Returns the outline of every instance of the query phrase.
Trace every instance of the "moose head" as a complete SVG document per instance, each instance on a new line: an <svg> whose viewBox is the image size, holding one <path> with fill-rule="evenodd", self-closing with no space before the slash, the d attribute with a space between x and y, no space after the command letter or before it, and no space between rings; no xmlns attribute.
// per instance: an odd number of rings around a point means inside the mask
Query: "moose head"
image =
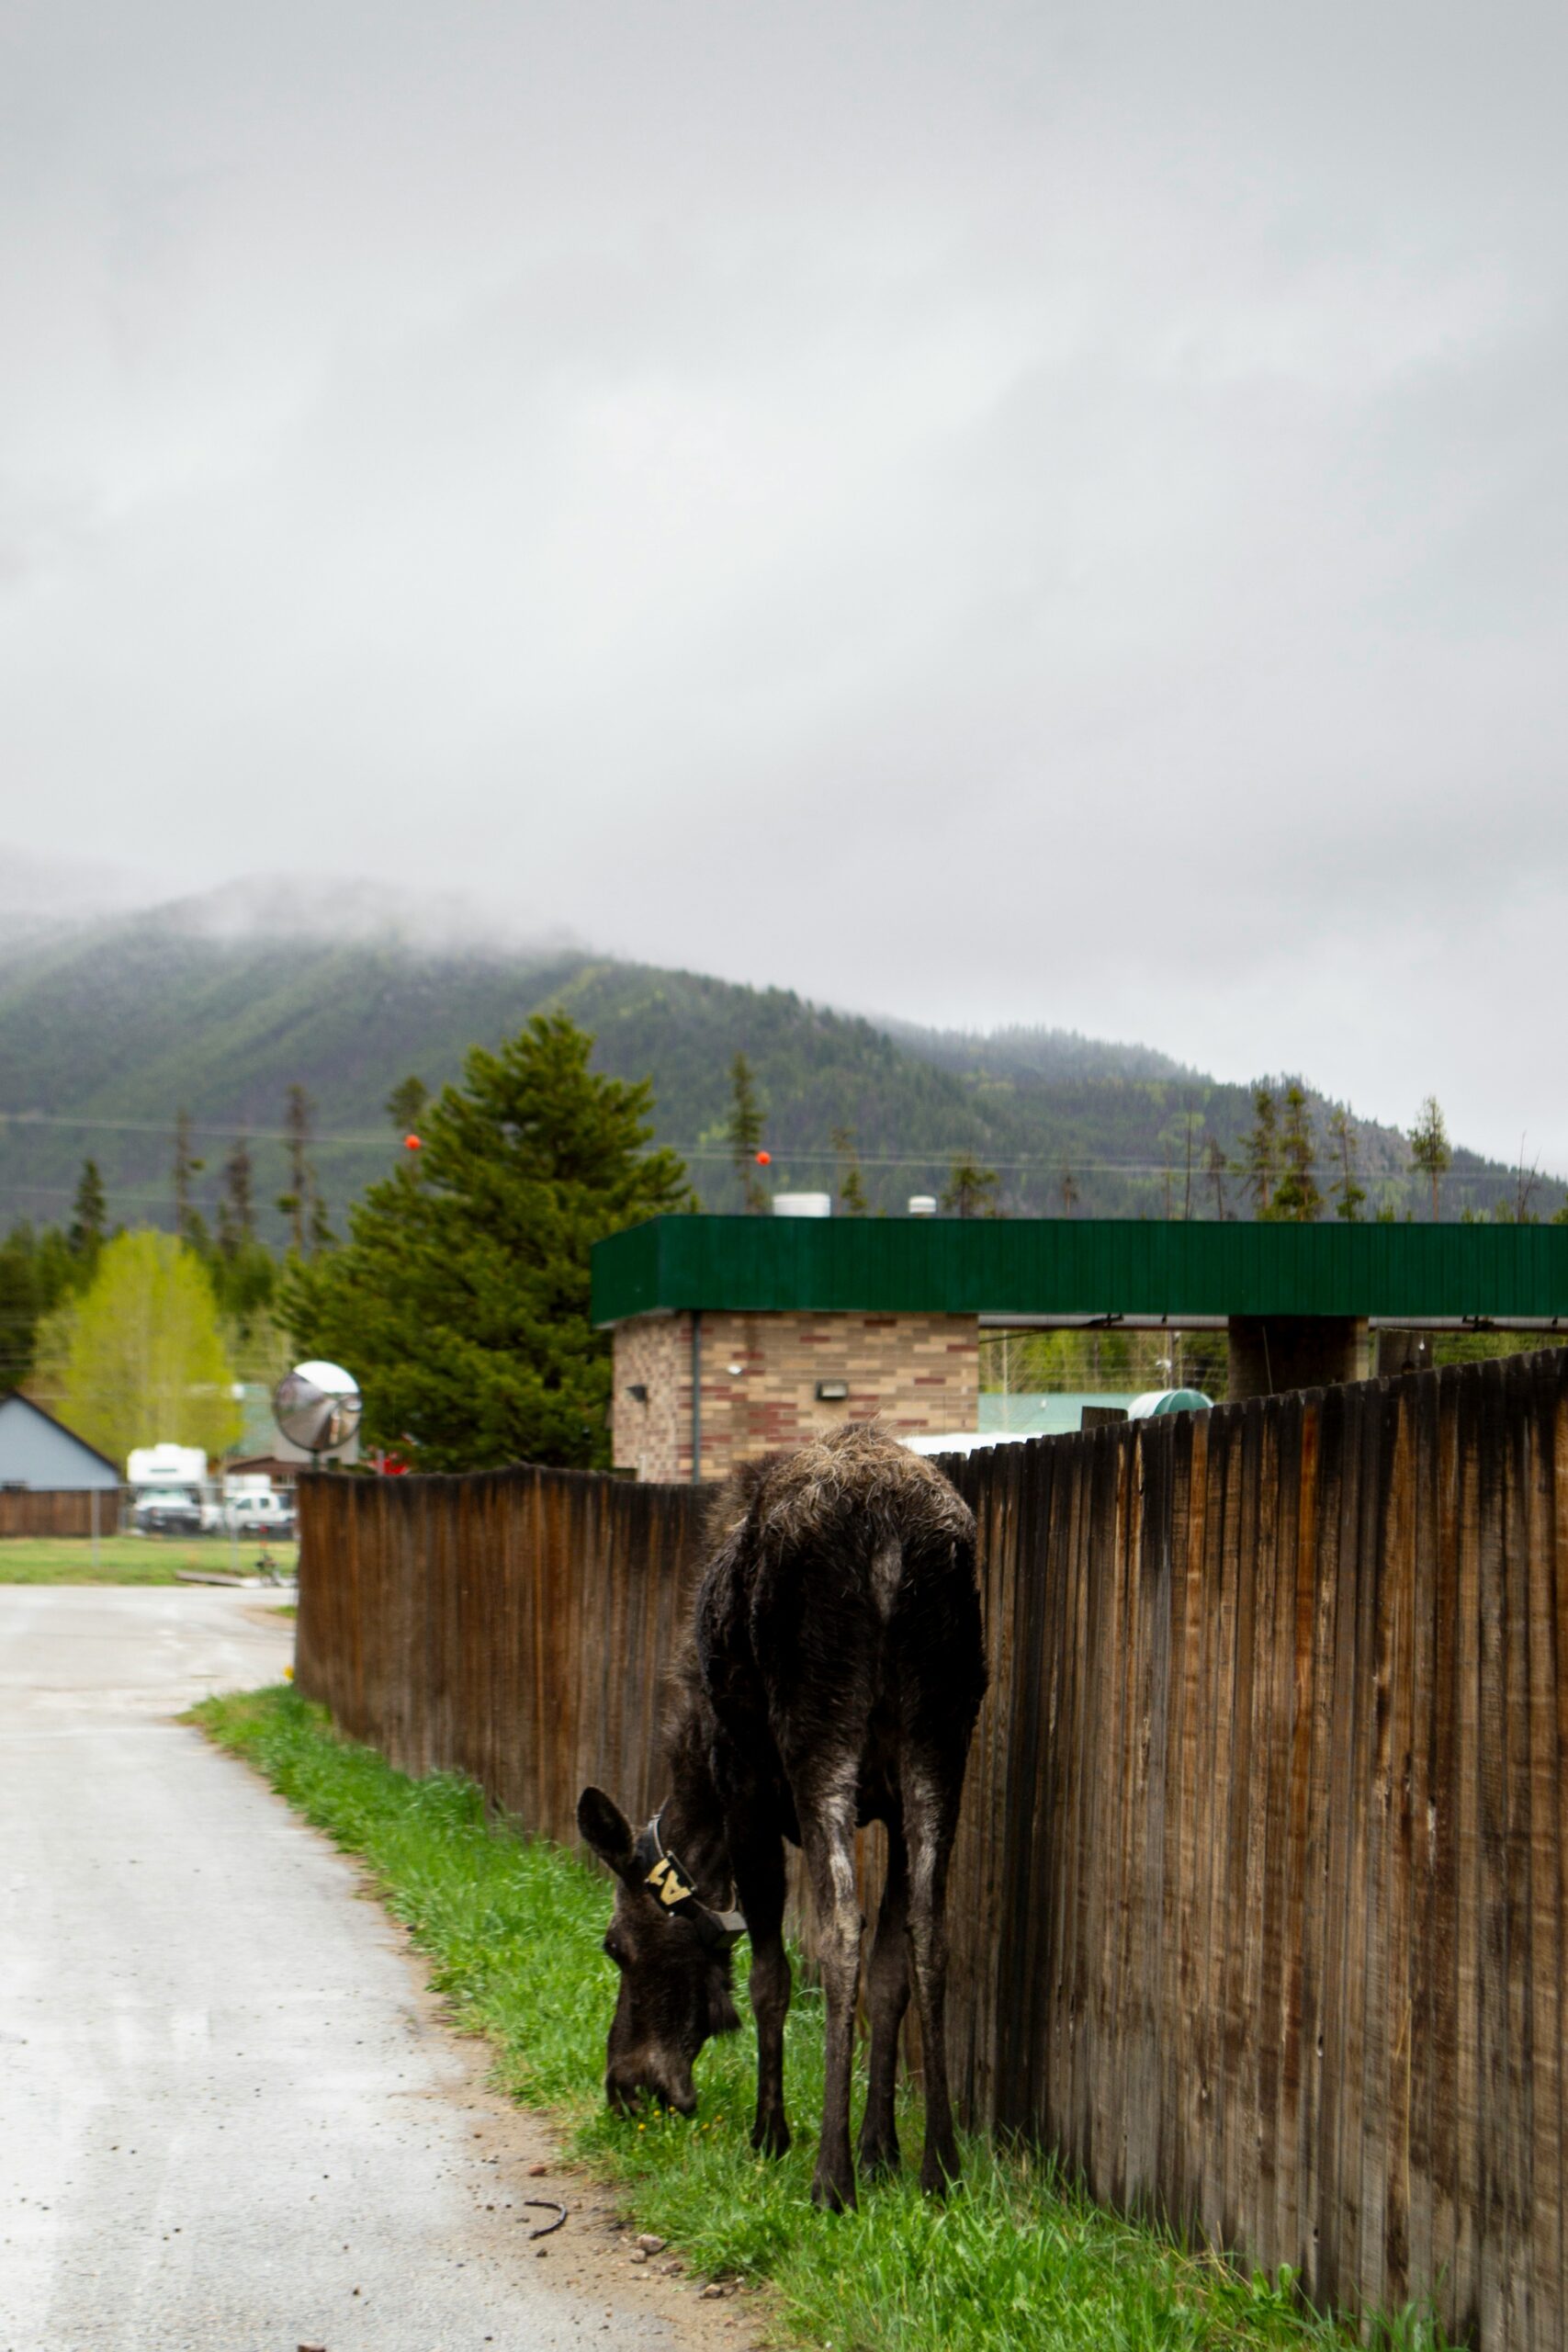
<svg viewBox="0 0 1568 2352"><path fill-rule="evenodd" d="M578 1807L579 1831L617 1880L615 1911L603 1945L620 1974L618 1996L607 2044L605 2086L611 2108L628 2112L644 2094L686 2116L698 2105L692 2065L706 2040L739 2028L731 1984L730 1951L741 1928L737 1914L717 1911L701 1900L674 1859L663 1850L658 1819L637 1834L608 1795L592 1785L582 1792Z"/></svg>

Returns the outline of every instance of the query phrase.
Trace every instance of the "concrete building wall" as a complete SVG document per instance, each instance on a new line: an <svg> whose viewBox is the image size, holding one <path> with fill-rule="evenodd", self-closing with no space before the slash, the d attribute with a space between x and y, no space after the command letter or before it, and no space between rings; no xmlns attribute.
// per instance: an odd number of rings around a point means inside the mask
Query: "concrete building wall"
<svg viewBox="0 0 1568 2352"><path fill-rule="evenodd" d="M775 1449L788 1449L846 1419L881 1419L895 1435L975 1429L978 1413L978 1329L975 1317L931 1314L707 1312L701 1317L701 1477L721 1477L733 1464ZM614 1462L648 1481L692 1479L694 1317L682 1313L634 1318L615 1327L612 1423ZM842 1381L849 1392L842 1399L818 1400L817 1385Z"/></svg>

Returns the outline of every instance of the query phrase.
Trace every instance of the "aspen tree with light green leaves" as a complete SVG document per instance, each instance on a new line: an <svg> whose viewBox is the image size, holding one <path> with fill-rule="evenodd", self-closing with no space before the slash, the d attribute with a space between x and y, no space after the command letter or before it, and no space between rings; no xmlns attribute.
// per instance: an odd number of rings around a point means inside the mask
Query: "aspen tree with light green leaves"
<svg viewBox="0 0 1568 2352"><path fill-rule="evenodd" d="M213 1289L200 1259L173 1235L145 1228L118 1235L103 1244L86 1292L59 1306L39 1330L36 1386L40 1398L77 1434L121 1466L132 1447L172 1442L219 1455L241 1435L242 1419Z"/></svg>

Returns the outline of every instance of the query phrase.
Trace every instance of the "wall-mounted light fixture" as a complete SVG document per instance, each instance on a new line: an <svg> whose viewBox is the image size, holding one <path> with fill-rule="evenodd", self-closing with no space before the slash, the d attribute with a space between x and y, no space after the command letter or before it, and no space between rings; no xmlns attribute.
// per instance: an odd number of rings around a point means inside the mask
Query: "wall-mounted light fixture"
<svg viewBox="0 0 1568 2352"><path fill-rule="evenodd" d="M818 1381L816 1385L815 1394L818 1402L846 1402L849 1396L849 1385L847 1380L829 1380Z"/></svg>
<svg viewBox="0 0 1568 2352"><path fill-rule="evenodd" d="M634 1400L645 1406L649 1400L649 1388L645 1383L634 1383L629 1385L626 1393Z"/></svg>

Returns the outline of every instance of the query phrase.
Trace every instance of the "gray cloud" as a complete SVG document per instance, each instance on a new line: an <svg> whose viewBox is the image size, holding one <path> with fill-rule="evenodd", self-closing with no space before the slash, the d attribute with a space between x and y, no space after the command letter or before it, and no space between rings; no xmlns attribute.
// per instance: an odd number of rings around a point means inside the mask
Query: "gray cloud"
<svg viewBox="0 0 1568 2352"><path fill-rule="evenodd" d="M1392 1119L1435 1087L1469 1139L1568 1166L1568 1114L1547 1089L1539 1031L1568 899L1562 808L1565 560L1563 20L1542 8L1325 10L766 6L277 6L260 18L164 1L130 12L57 0L8 10L0 274L0 736L10 836L37 854L83 847L195 888L279 859L515 908L518 925L955 1023L1039 1019L1143 1039L1234 1074L1292 1065Z"/></svg>

